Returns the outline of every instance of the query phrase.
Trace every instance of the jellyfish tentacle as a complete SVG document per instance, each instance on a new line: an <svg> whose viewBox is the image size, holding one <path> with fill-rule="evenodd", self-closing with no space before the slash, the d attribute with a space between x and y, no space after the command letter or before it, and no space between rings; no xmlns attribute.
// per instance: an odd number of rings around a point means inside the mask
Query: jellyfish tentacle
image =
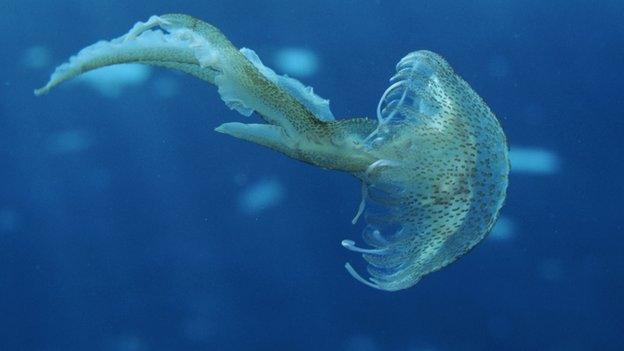
<svg viewBox="0 0 624 351"><path fill-rule="evenodd" d="M43 95L61 83L88 71L102 67L126 63L136 63L152 65L173 69L187 73L217 86L221 98L227 106L246 116L256 112L268 125L280 126L280 142L265 139L266 134L256 126L251 126L241 133L241 125L236 125L235 132L248 141L257 140L264 146L271 146L291 157L329 169L358 170L370 161L361 148L352 152L352 145L347 144L337 147L332 144L338 134L342 138L349 138L371 128L371 124L365 119L335 121L329 107L329 102L315 94L312 89L289 77L277 75L274 71L264 65L253 51L245 48L238 50L216 27L187 15L177 14L169 14L160 16L152 16L149 20L135 24L126 34L109 41L101 41L85 48L56 69L45 86L34 91L36 95ZM257 136L249 135L251 131L261 133Z"/></svg>
<svg viewBox="0 0 624 351"><path fill-rule="evenodd" d="M264 124L243 123L235 122L228 122L230 123L225 123L216 128L215 131L257 144L288 154L294 147L291 139L286 137L283 129L279 126Z"/></svg>
<svg viewBox="0 0 624 351"><path fill-rule="evenodd" d="M364 278L353 268L349 262L345 263L345 268L352 277L358 281L372 288L380 290L385 290L378 285L378 284L373 281L369 281Z"/></svg>
<svg viewBox="0 0 624 351"><path fill-rule="evenodd" d="M351 240L345 239L346 240L342 240L341 245L347 249L351 251L368 254L381 254L385 252L386 250L385 248L379 249L369 249L361 248L355 245L355 242Z"/></svg>
<svg viewBox="0 0 624 351"><path fill-rule="evenodd" d="M58 67L44 87L35 90L35 95L43 95L61 83L88 71L107 66L126 63L141 63L179 70L216 85L223 100L229 107L248 117L255 110L267 123L281 126L287 134L294 135L308 133L310 138L314 138L314 133L329 134L325 121L333 119L327 100L320 98L308 87L291 78L279 76L263 65L252 50L246 49L239 50L214 26L187 15L177 14L167 14L160 16L152 16L147 22L138 22L126 34L110 41L101 41L85 48L71 58L69 62Z"/></svg>

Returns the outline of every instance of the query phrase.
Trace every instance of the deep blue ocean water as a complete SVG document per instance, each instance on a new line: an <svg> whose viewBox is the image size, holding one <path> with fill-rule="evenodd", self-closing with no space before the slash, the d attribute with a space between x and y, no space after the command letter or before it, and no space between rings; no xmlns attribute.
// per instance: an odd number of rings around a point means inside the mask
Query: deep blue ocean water
<svg viewBox="0 0 624 351"><path fill-rule="evenodd" d="M278 350L413 351L479 350L621 350L624 331L623 186L624 156L624 3L617 0L589 1L198 1L5 1L1 1L0 74L0 349L41 351ZM360 200L360 184L350 176L299 163L269 150L212 131L226 121L257 121L256 117L245 118L224 106L214 88L191 77L159 69L126 72L126 85L112 89L110 81L96 89L86 81L67 84L38 99L31 92L46 81L54 67L88 44L124 34L136 21L167 12L185 12L217 26L238 46L253 47L266 64L281 72L288 69L288 51L308 64L299 78L329 100L337 117L372 116L398 60L411 50L426 49L441 53L495 111L518 158L513 168L501 225L467 256L409 289L392 293L373 290L353 280L342 267L345 261L361 263L358 257L339 246L342 239L359 237L363 224L350 225Z"/></svg>

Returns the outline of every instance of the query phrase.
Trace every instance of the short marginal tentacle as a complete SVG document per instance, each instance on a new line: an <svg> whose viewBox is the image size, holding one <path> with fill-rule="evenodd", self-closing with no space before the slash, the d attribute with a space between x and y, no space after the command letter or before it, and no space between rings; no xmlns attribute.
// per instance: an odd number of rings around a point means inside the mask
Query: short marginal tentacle
<svg viewBox="0 0 624 351"><path fill-rule="evenodd" d="M352 224L355 225L360 217L363 213L365 209L366 205L366 199L368 195L367 187L366 183L362 180L361 195L361 201L358 207L358 210L356 214L352 220Z"/></svg>
<svg viewBox="0 0 624 351"><path fill-rule="evenodd" d="M346 270L350 273L350 275L358 281L372 288L374 288L380 290L384 290L377 284L363 278L348 262L345 265Z"/></svg>
<svg viewBox="0 0 624 351"><path fill-rule="evenodd" d="M355 242L351 240L346 239L341 242L342 246L351 251L368 254L382 254L387 250L385 249L366 249L355 246Z"/></svg>

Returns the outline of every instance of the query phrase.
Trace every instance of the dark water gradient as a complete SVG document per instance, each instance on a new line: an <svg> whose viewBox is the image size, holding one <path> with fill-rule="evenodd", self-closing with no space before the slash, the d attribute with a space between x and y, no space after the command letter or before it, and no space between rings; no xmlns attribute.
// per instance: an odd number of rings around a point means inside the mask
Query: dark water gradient
<svg viewBox="0 0 624 351"><path fill-rule="evenodd" d="M623 329L624 245L622 240L623 160L624 5L619 1L327 1L182 1L177 6L168 1L4 1L0 1L2 12L0 47L0 346L0 350L362 350L620 350ZM424 48L441 53L486 100L501 119L511 144L540 147L555 151L561 159L561 172L548 176L513 174L503 214L516 222L516 234L508 241L487 241L463 259L408 290L390 294L371 290L350 279L341 265L356 258L339 246L341 238L356 238L362 227L349 225L359 201L359 185L348 176L317 169L211 131L218 123L245 119L223 106L213 89L193 79L158 70L142 88L131 88L116 99L108 99L81 85L65 86L42 98L34 98L31 90L45 81L52 67L34 71L20 63L25 50L36 44L50 49L52 66L89 43L123 34L135 21L169 11L189 13L219 26L237 45L252 47L268 65L276 48L299 45L318 52L322 65L317 75L305 80L322 96L330 98L336 116L371 116L397 60L409 51ZM268 178L278 179L287 193L278 205L251 217L239 211L238 196L245 184ZM88 143L81 152L50 153L50 137L69 130L81 130ZM175 81L180 89L173 98L159 98L152 85L162 77Z"/></svg>

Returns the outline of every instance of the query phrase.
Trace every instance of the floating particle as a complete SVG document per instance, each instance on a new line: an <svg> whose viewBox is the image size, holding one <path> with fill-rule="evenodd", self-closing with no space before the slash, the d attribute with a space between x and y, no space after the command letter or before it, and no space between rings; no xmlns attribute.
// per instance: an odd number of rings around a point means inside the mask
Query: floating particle
<svg viewBox="0 0 624 351"><path fill-rule="evenodd" d="M278 71L296 77L308 77L314 74L318 71L319 63L318 55L309 49L297 47L286 47L277 51L275 55L275 61Z"/></svg>
<svg viewBox="0 0 624 351"><path fill-rule="evenodd" d="M48 138L47 145L47 150L53 154L64 154L77 153L87 150L92 144L92 138L89 132L83 130L76 129L72 130L68 130L55 133Z"/></svg>
<svg viewBox="0 0 624 351"><path fill-rule="evenodd" d="M115 98L119 96L123 90L129 87L143 84L149 77L151 73L151 69L147 66L139 64L120 64L101 68L88 72L79 77L78 81L82 82L94 89L106 97Z"/></svg>
<svg viewBox="0 0 624 351"><path fill-rule="evenodd" d="M22 62L25 67L33 69L40 69L45 68L49 66L51 61L51 55L48 49L43 46L37 45L29 48L24 51L22 58Z"/></svg>
<svg viewBox="0 0 624 351"><path fill-rule="evenodd" d="M560 158L553 152L545 149L534 147L516 147L512 146L509 151L509 155L512 173L548 174L553 174L559 171L560 167Z"/></svg>
<svg viewBox="0 0 624 351"><path fill-rule="evenodd" d="M508 217L503 216L498 219L491 232L489 236L490 240L501 241L506 241L511 239L515 234L515 223Z"/></svg>
<svg viewBox="0 0 624 351"><path fill-rule="evenodd" d="M284 188L280 182L274 179L265 179L251 185L242 192L239 202L241 210L248 214L254 214L267 209L276 205L284 198L285 192Z"/></svg>

